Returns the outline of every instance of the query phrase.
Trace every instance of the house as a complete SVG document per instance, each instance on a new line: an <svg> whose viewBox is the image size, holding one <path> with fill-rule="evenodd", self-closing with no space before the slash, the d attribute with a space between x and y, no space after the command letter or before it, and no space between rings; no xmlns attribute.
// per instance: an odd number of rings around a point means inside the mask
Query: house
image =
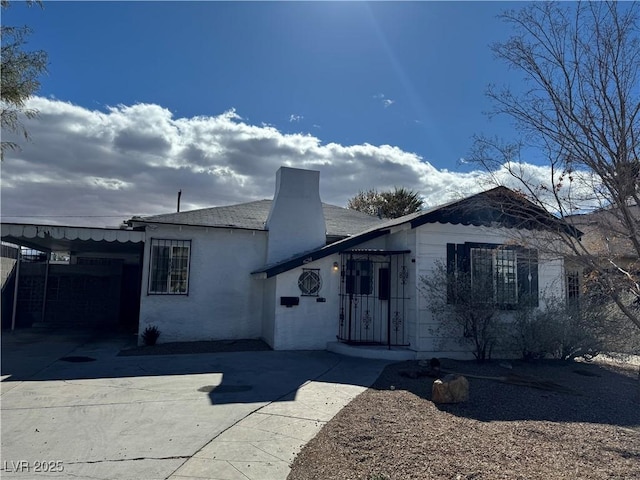
<svg viewBox="0 0 640 480"><path fill-rule="evenodd" d="M283 167L277 171L274 199L149 217L134 217L128 222L135 231L145 231L140 304L139 334L152 325L161 330L160 342L224 339L262 338L276 350L314 349L342 351L347 346L372 345L400 352L407 358L423 358L435 355L465 356L454 344L444 350L433 330L434 323L425 298L418 294L418 281L440 261L456 268L481 271L473 266L481 264L493 283L500 282L495 294L507 308L525 294L539 302L538 294L548 288L563 292L565 271L562 258L546 256L512 243L515 231L535 238L546 221L549 228L565 228L555 219L541 210L535 225L528 224L518 212L535 208L510 190L500 187L451 203L388 221L322 203L319 194L319 172Z"/></svg>
<svg viewBox="0 0 640 480"><path fill-rule="evenodd" d="M566 222L582 232L580 240L580 255L568 254L566 259L567 281L567 299L578 301L580 296L588 286L590 295L598 295L600 290L607 289L606 282L600 286L596 269L606 273L619 287L637 289L636 283L640 277L640 260L637 249L632 242L630 230L621 220L622 212L616 208L602 208L589 213L573 215L566 218ZM628 206L627 212L636 225L640 225L640 206L633 204Z"/></svg>

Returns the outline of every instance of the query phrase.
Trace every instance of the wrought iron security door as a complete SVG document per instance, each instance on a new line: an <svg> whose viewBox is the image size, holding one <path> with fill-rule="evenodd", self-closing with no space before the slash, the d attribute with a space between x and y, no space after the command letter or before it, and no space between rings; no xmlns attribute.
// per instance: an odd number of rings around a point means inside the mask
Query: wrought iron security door
<svg viewBox="0 0 640 480"><path fill-rule="evenodd" d="M406 251L353 250L342 253L341 259L340 319L338 339L346 343L395 346L408 345L405 337L406 315L406 304L408 290L409 270L405 263Z"/></svg>

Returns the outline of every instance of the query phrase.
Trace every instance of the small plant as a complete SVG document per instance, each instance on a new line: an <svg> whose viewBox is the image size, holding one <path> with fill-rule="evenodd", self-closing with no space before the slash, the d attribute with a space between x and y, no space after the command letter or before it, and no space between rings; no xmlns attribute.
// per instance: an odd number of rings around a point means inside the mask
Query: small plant
<svg viewBox="0 0 640 480"><path fill-rule="evenodd" d="M160 335L160 330L155 326L149 326L143 331L142 338L143 342L146 346L150 346L155 345Z"/></svg>

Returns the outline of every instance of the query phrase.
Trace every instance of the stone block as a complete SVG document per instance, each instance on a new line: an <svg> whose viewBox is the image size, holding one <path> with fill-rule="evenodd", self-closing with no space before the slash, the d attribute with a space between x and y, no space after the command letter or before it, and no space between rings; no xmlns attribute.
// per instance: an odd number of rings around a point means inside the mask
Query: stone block
<svg viewBox="0 0 640 480"><path fill-rule="evenodd" d="M432 401L435 403L458 403L467 401L469 398L469 385L468 381L464 376L452 374L450 374L433 382L432 391Z"/></svg>

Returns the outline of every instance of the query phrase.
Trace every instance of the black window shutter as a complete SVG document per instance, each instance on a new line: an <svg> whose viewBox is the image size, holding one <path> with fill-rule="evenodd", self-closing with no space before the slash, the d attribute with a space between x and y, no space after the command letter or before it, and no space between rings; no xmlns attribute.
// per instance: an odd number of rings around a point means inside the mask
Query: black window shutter
<svg viewBox="0 0 640 480"><path fill-rule="evenodd" d="M467 274L470 270L470 248L468 244L451 244L447 243L447 276L448 280L447 285L447 303L451 304L456 302L455 298L459 293L455 291L458 283L462 279L468 279L468 275L463 277L459 274Z"/></svg>
<svg viewBox="0 0 640 480"><path fill-rule="evenodd" d="M467 243L457 245L457 267L459 272L467 273L467 274L471 272L471 256L470 251L473 244Z"/></svg>
<svg viewBox="0 0 640 480"><path fill-rule="evenodd" d="M456 262L456 245L451 243L446 244L447 252L446 268L447 278L447 303L451 305L454 301L455 295L454 287L455 283Z"/></svg>
<svg viewBox="0 0 640 480"><path fill-rule="evenodd" d="M391 288L390 279L390 268L380 268L378 271L378 298L381 300L388 300L390 297Z"/></svg>
<svg viewBox="0 0 640 480"><path fill-rule="evenodd" d="M537 251L532 249L523 249L518 252L518 261L517 265L518 275L518 291L520 300L525 302L530 306L537 307L539 303L538 292L538 262Z"/></svg>

